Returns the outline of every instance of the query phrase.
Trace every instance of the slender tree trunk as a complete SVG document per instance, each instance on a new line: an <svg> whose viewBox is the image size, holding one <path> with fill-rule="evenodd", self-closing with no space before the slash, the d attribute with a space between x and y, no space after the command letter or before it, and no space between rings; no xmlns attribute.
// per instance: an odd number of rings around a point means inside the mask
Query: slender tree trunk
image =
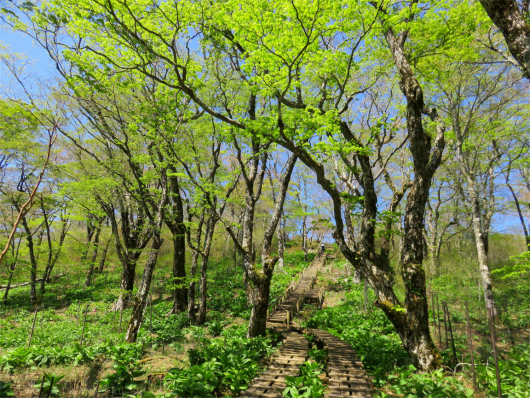
<svg viewBox="0 0 530 398"><path fill-rule="evenodd" d="M48 263L44 273L43 278L41 282L41 288L40 286L41 295L44 296L45 292L45 286L48 280L61 253L65 238L67 234L69 220L62 220L62 225L57 249L52 259ZM48 249L51 250L51 244Z"/></svg>
<svg viewBox="0 0 530 398"><path fill-rule="evenodd" d="M152 228L152 243L148 258L144 270L137 294L134 299L134 303L130 320L127 329L125 338L128 343L136 342L138 333L140 329L143 320L143 316L146 306L152 279L159 251L163 243L161 236L161 228L164 218L164 214L168 199L167 186L167 181L164 169L162 170L161 177L162 197L157 207L156 217L150 219L150 223L149 227Z"/></svg>
<svg viewBox="0 0 530 398"><path fill-rule="evenodd" d="M278 255L279 259L277 265L278 267L282 268L284 265L285 239L284 241L284 227L283 225L284 221L283 212L279 223L277 232L278 248Z"/></svg>
<svg viewBox="0 0 530 398"><path fill-rule="evenodd" d="M213 236L217 220L213 213L207 223L207 227L205 241L204 252L202 253L201 266L201 277L200 281L201 295L199 309L197 316L197 324L201 325L205 322L207 306L207 269L211 246L213 240Z"/></svg>
<svg viewBox="0 0 530 398"><path fill-rule="evenodd" d="M487 236L484 236L479 200L476 196L476 192L474 188L469 190L472 202L472 214L473 220L472 220L479 265L479 269L481 277L485 303L487 308L491 310L491 315L496 316L496 308L493 294L491 273L488 260L488 253Z"/></svg>
<svg viewBox="0 0 530 398"><path fill-rule="evenodd" d="M10 289L13 276L14 275L14 271L16 266L16 262L13 262L10 267L10 270L7 285L5 289L4 295L2 300L3 300L4 303L7 303L7 300Z"/></svg>
<svg viewBox="0 0 530 398"><path fill-rule="evenodd" d="M173 300L173 308L171 312L174 314L186 311L188 306L188 294L186 282L185 257L185 242L184 231L181 236L174 236L173 243L174 252L173 259L173 277L174 281Z"/></svg>
<svg viewBox="0 0 530 398"><path fill-rule="evenodd" d="M305 215L303 219L302 230L302 247L304 254L304 261L308 262L308 256L307 237L307 218Z"/></svg>
<svg viewBox="0 0 530 398"><path fill-rule="evenodd" d="M158 232L153 238L153 242L146 265L145 266L142 278L137 295L135 297L131 316L126 333L125 338L126 342L131 343L136 342L138 333L140 329L143 319L144 311L146 307L149 292L153 273L156 265L159 250L163 242Z"/></svg>
<svg viewBox="0 0 530 398"><path fill-rule="evenodd" d="M85 287L89 287L91 285L93 273L96 266L96 262L99 246L99 241L101 230L101 226L98 226L96 231L95 234L93 245L93 252L90 261L85 282Z"/></svg>
<svg viewBox="0 0 530 398"><path fill-rule="evenodd" d="M184 224L184 208L177 177L169 177L169 184L171 192L172 206L172 215L174 219L172 222L166 222L173 235L173 282L174 286L173 295L173 307L171 311L174 314L186 311L188 306L188 294L186 280L185 258L186 254L186 227Z"/></svg>
<svg viewBox="0 0 530 398"><path fill-rule="evenodd" d="M106 258L110 244L110 243L112 239L112 235L107 241L100 260L99 267L97 271L98 273L102 273L103 272L106 260Z"/></svg>
<svg viewBox="0 0 530 398"><path fill-rule="evenodd" d="M41 209L43 214L45 230L46 234L48 250L48 256L46 265L42 281L40 287L40 293L43 297L45 293L45 286L48 280L49 272L51 272L53 257L53 248L51 235L50 224L50 220L48 219L48 215L46 211L44 203L43 197L41 194Z"/></svg>
<svg viewBox="0 0 530 398"><path fill-rule="evenodd" d="M128 255L125 264L122 260L122 276L120 286L121 293L119 297L117 302L114 307L114 311L120 311L128 307L131 297L134 286L135 273L136 265L139 255L134 254Z"/></svg>
<svg viewBox="0 0 530 398"><path fill-rule="evenodd" d="M195 278L197 269L197 265L199 256L199 250L192 250L191 264L190 273L190 281L188 293L188 317L193 325L196 319L195 306L196 283Z"/></svg>
<svg viewBox="0 0 530 398"><path fill-rule="evenodd" d="M522 226L525 239L525 243L528 251L530 251L530 235L526 226L523 214L520 205L520 203L515 192L512 187L507 178L507 182L506 183L511 193L515 203L517 212Z"/></svg>
<svg viewBox="0 0 530 398"><path fill-rule="evenodd" d="M36 287L37 267L37 263L34 250L34 246L33 237L25 216L23 216L21 221L25 232L28 250L29 252L31 268L30 269L30 300L32 304L37 303Z"/></svg>
<svg viewBox="0 0 530 398"><path fill-rule="evenodd" d="M291 155L285 167L285 170L281 177L280 188L274 212L270 220L264 236L261 255L262 263L261 269L257 269L253 259L248 251L244 254L245 258L245 265L246 273L251 283L248 283L247 294L252 305L251 313L247 335L248 338L264 335L266 331L267 312L270 293L270 285L274 270L278 257L272 257L272 241L283 211L284 203L292 173L297 160L297 156ZM252 224L251 220L247 220L246 225L252 228ZM247 213L253 214L253 209ZM246 233L252 233L252 229Z"/></svg>

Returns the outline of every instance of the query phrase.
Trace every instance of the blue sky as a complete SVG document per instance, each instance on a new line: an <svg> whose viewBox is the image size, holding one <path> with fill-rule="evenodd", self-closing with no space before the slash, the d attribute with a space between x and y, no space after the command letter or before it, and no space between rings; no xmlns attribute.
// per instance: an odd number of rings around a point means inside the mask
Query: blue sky
<svg viewBox="0 0 530 398"><path fill-rule="evenodd" d="M5 45L10 47L9 51L13 53L23 53L32 61L32 65L28 71L40 76L49 76L53 70L53 66L48 57L47 52L35 45L33 43L31 38L21 33L15 33L8 30L4 26L0 30L0 40ZM5 72L4 67L0 66L0 84L5 84L10 78Z"/></svg>

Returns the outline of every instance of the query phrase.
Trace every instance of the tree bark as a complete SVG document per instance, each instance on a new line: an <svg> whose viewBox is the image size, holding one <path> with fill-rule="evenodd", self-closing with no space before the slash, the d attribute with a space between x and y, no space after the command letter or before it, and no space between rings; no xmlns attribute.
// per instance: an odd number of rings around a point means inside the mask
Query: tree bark
<svg viewBox="0 0 530 398"><path fill-rule="evenodd" d="M127 307L132 294L134 284L136 265L139 258L151 238L153 233L152 229L146 226L147 217L141 209L137 209L127 194L116 198L119 204L121 233L120 233L116 216L116 211L113 205L104 201L99 198L98 202L104 210L111 223L112 233L114 237L116 252L122 266L122 273L120 285L121 294L113 308L115 312Z"/></svg>
<svg viewBox="0 0 530 398"><path fill-rule="evenodd" d="M400 77L400 88L407 100L407 111L406 115L410 149L413 159L414 178L406 201L404 223L403 251L401 257L401 272L405 287L405 308L401 309L390 302L379 301L376 303L385 313L394 325L407 351L418 368L425 371L439 368L441 364L441 357L430 335L425 271L422 265L424 250L423 246L424 215L433 176L440 164L445 143L444 139L445 127L435 109L426 109L423 99L423 91L415 77L404 50L407 32L402 32L396 36L390 27L386 29L385 36ZM428 115L438 126L434 146L431 142L431 137L423 129L422 114Z"/></svg>
<svg viewBox="0 0 530 398"><path fill-rule="evenodd" d="M169 182L171 193L171 198L172 220L166 220L166 224L171 230L173 237L173 307L170 313L174 314L186 311L188 306L188 294L186 280L185 258L186 254L186 227L184 224L184 209L178 179L175 177L170 177Z"/></svg>
<svg viewBox="0 0 530 398"><path fill-rule="evenodd" d="M188 294L188 317L193 325L196 320L195 306L196 284L195 278L196 274L199 255L198 250L192 250L191 261L190 276L190 280Z"/></svg>
<svg viewBox="0 0 530 398"><path fill-rule="evenodd" d="M99 242L101 230L101 226L99 224L96 228L96 230L93 245L93 252L90 261L85 282L85 287L89 287L91 285L92 279L93 274L96 266L96 262L99 246Z"/></svg>
<svg viewBox="0 0 530 398"><path fill-rule="evenodd" d="M250 300L252 304L252 308L250 318L247 334L247 338L263 335L266 333L267 312L270 292L270 283L272 275L272 271L269 276L268 274L256 275L252 276L252 288L250 296Z"/></svg>
<svg viewBox="0 0 530 398"><path fill-rule="evenodd" d="M107 241L107 242L103 251L102 254L97 272L100 273L102 273L103 272L106 260L106 258L110 244L110 243L112 239L112 235Z"/></svg>
<svg viewBox="0 0 530 398"><path fill-rule="evenodd" d="M516 0L479 0L492 21L502 33L508 46L510 52L520 66L526 79L530 79L530 27L525 19L523 14L519 8Z"/></svg>
<svg viewBox="0 0 530 398"><path fill-rule="evenodd" d="M284 255L285 249L284 228L284 217L282 212L282 214L279 223L277 232L278 248L278 261L277 266L281 268L284 266Z"/></svg>
<svg viewBox="0 0 530 398"><path fill-rule="evenodd" d="M136 342L138 333L142 324L144 312L147 302L147 298L149 293L152 277L157 260L159 250L163 242L159 233L155 233L147 262L144 269L142 280L141 280L137 295L135 297L131 316L126 333L125 338L126 342L131 343Z"/></svg>
<svg viewBox="0 0 530 398"><path fill-rule="evenodd" d="M36 287L37 269L37 264L34 250L34 246L33 237L25 216L25 214L21 220L25 233L25 236L29 253L31 266L30 271L30 301L33 305L37 303Z"/></svg>
<svg viewBox="0 0 530 398"><path fill-rule="evenodd" d="M162 189L162 196L156 207L156 215L149 216L149 226L152 230L152 243L147 262L145 266L142 278L140 282L138 291L135 297L131 316L125 336L125 340L129 343L136 342L138 333L140 329L147 302L152 279L160 248L164 242L161 236L161 228L164 221L164 216L168 198L167 178L164 170L161 170L160 184ZM150 206L154 205L151 201Z"/></svg>
<svg viewBox="0 0 530 398"><path fill-rule="evenodd" d="M11 263L7 267L9 273L8 282L4 289L6 289L2 300L6 304L8 296L11 286L12 279L18 262L19 251L21 242L23 240L19 239L19 241L15 249L15 244L14 240L10 240L11 250Z"/></svg>
<svg viewBox="0 0 530 398"><path fill-rule="evenodd" d="M216 214L211 214L210 218L207 223L206 231L205 244L204 251L202 252L201 265L201 269L200 288L201 294L199 308L197 315L196 323L201 326L205 321L206 317L207 303L207 269L211 246L213 239L213 235L215 230L215 226L217 222Z"/></svg>
<svg viewBox="0 0 530 398"><path fill-rule="evenodd" d="M484 236L480 204L476 190L474 186L469 186L469 181L468 183L470 196L472 203L472 220L479 265L485 303L487 308L494 317L496 314L496 308L493 294L491 272L488 260L488 255L487 236Z"/></svg>
<svg viewBox="0 0 530 398"><path fill-rule="evenodd" d="M270 293L270 285L275 266L279 258L272 255L272 241L283 211L285 200L293 169L298 159L296 155L291 155L288 160L281 178L278 196L274 211L264 235L261 258L262 262L262 269L257 269L253 261L249 258L248 251L245 253L246 261L246 272L251 283L248 286L248 294L252 307L247 336L249 338L264 335L266 331L267 311ZM247 231L247 233L252 233L252 231Z"/></svg>
<svg viewBox="0 0 530 398"><path fill-rule="evenodd" d="M303 216L302 231L302 249L304 253L304 261L308 262L308 256L307 237L307 216Z"/></svg>
<svg viewBox="0 0 530 398"><path fill-rule="evenodd" d="M520 205L520 203L514 190L511 185L508 181L508 177L506 183L512 195L515 204L519 219L520 220L524 235L525 239L525 243L528 251L530 251L530 235L526 226L523 214Z"/></svg>
<svg viewBox="0 0 530 398"><path fill-rule="evenodd" d="M59 240L57 249L51 260L49 259L47 266L45 270L41 284L40 290L42 295L46 294L45 293L45 286L48 281L50 276L59 257L61 253L62 249L67 233L68 229L69 221L68 219L62 219L62 225L59 237ZM51 252L51 245L49 245L50 254Z"/></svg>

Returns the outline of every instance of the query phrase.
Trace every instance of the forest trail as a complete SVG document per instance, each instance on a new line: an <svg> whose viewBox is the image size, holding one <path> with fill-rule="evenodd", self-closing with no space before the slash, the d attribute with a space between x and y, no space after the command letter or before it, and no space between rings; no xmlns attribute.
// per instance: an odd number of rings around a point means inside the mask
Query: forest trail
<svg viewBox="0 0 530 398"><path fill-rule="evenodd" d="M306 270L295 288L289 289L285 298L275 309L268 319L268 327L284 335L284 340L277 354L273 357L269 368L254 380L247 390L240 395L244 397L281 397L286 385L285 376L298 376L300 367L308 358L309 341L304 335L314 336L316 342L327 350L328 355L326 363L327 389L324 397L329 398L346 397L344 396L371 398L372 392L371 385L361 362L351 345L343 341L326 331L315 329L302 329L291 326L292 319L302 307L305 301L317 302L321 306L323 299L323 290L312 289L317 276L326 260L326 256L318 256Z"/></svg>

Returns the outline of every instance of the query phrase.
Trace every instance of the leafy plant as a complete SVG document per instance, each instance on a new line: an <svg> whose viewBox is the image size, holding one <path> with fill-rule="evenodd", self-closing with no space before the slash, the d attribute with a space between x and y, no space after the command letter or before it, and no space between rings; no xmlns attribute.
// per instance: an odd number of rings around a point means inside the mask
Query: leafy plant
<svg viewBox="0 0 530 398"><path fill-rule="evenodd" d="M134 379L141 376L146 372L139 370L130 370L124 365L119 365L115 368L116 372L104 378L100 382L100 388L99 392L108 392L115 396L118 396L126 392L134 391L144 383Z"/></svg>
<svg viewBox="0 0 530 398"><path fill-rule="evenodd" d="M247 358L242 358L231 355L227 359L229 364L226 368L223 366L224 369L228 369L223 374L224 378L223 383L230 391L237 395L241 391L247 389L250 381L254 378L259 368L258 364Z"/></svg>
<svg viewBox="0 0 530 398"><path fill-rule="evenodd" d="M286 387L283 392L284 398L318 398L323 396L325 389L319 377L322 372L323 365L315 362L305 361L300 368L300 376L286 376Z"/></svg>
<svg viewBox="0 0 530 398"><path fill-rule="evenodd" d="M221 333L225 326L225 322L215 320L208 323L207 324L208 328L210 332L213 336L217 336Z"/></svg>
<svg viewBox="0 0 530 398"><path fill-rule="evenodd" d="M12 382L6 382L0 381L0 397L14 397L14 393L12 389Z"/></svg>
<svg viewBox="0 0 530 398"><path fill-rule="evenodd" d="M57 375L45 373L44 376L44 383L42 383L42 391L49 392L51 387L51 395L55 395L55 396L59 395L62 384L58 384L66 375ZM40 389L41 387L41 383L36 383L38 384L33 385L33 388Z"/></svg>
<svg viewBox="0 0 530 398"><path fill-rule="evenodd" d="M326 360L327 356L327 351L322 349L314 348L313 348L308 351L308 356L316 362L322 364L324 364Z"/></svg>
<svg viewBox="0 0 530 398"><path fill-rule="evenodd" d="M211 361L185 369L181 369L175 368L169 371L165 378L166 384L178 397L210 397L214 396L214 391L218 389L220 384L219 378L217 374L220 368L218 362Z"/></svg>
<svg viewBox="0 0 530 398"><path fill-rule="evenodd" d="M113 367L116 371L100 381L100 392L109 392L113 395L118 395L138 389L144 383L135 379L145 374L139 366L138 359L141 354L141 347L139 350L139 345L110 346L110 356L114 361Z"/></svg>
<svg viewBox="0 0 530 398"><path fill-rule="evenodd" d="M468 398L472 397L474 393L472 389L467 388L457 379L444 373L442 369L437 370L428 374L416 373L416 369L413 365L409 365L409 367L398 369L396 374L390 375L388 378L391 384L390 389L396 394L410 398L431 397L464 398ZM396 395L389 395L385 393L381 393L380 397L385 398Z"/></svg>

